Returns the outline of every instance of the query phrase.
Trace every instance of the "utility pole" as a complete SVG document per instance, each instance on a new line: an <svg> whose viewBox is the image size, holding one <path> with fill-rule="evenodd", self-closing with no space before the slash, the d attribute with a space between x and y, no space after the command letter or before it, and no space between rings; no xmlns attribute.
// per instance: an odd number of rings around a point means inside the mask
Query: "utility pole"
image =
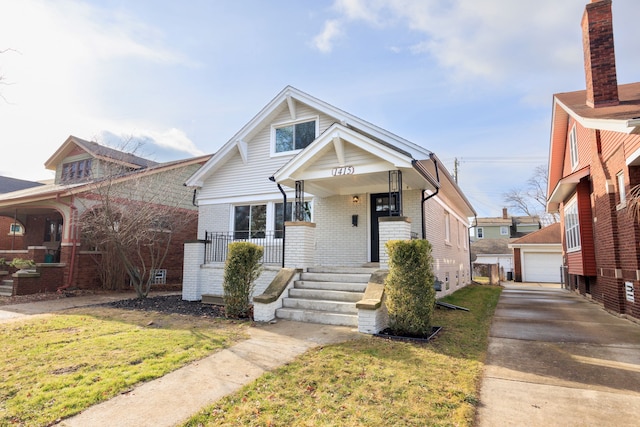
<svg viewBox="0 0 640 427"><path fill-rule="evenodd" d="M458 169L459 161L457 157L455 158L454 159L454 179L457 185L458 181Z"/></svg>

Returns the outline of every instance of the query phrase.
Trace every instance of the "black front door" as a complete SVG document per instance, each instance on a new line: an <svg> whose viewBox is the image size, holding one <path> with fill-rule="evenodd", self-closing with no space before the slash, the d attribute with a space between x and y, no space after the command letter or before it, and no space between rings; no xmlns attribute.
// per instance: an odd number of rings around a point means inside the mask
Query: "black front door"
<svg viewBox="0 0 640 427"><path fill-rule="evenodd" d="M370 199L371 219L371 262L379 262L379 226L378 221L380 217L390 216L390 212L394 212L398 209L395 205L396 201L396 197L392 197L390 202L389 192L385 193L372 194Z"/></svg>

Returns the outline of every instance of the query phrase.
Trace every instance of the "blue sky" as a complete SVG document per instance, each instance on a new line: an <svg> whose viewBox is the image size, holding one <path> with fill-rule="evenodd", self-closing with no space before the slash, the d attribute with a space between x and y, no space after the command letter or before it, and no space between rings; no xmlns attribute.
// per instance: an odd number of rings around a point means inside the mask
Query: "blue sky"
<svg viewBox="0 0 640 427"><path fill-rule="evenodd" d="M53 177L42 165L70 134L108 144L130 139L146 141L139 154L161 161L214 152L288 84L435 152L452 172L454 159L459 158L459 184L481 216L500 216L504 191L525 185L535 166L547 162L552 94L585 88L580 23L587 0L541 0L530 2L507 0L355 0L273 1L249 0L172 1L154 0L72 1L0 0L0 50L9 49L0 55L0 107L1 175L33 180ZM639 81L640 57L636 54L640 31L635 21L640 12L638 0L613 0L614 27L619 84Z"/></svg>

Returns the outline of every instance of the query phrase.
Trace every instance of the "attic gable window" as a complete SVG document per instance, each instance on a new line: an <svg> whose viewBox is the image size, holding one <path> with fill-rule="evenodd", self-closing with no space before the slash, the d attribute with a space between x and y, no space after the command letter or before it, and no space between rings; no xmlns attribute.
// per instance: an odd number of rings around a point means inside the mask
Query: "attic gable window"
<svg viewBox="0 0 640 427"><path fill-rule="evenodd" d="M284 153L304 149L316 138L317 132L317 120L314 119L286 125L282 126L274 126L273 136L274 144L273 143L275 153Z"/></svg>
<svg viewBox="0 0 640 427"><path fill-rule="evenodd" d="M91 173L92 159L85 159L77 161L63 164L61 178L61 182L75 182L88 179L91 177Z"/></svg>

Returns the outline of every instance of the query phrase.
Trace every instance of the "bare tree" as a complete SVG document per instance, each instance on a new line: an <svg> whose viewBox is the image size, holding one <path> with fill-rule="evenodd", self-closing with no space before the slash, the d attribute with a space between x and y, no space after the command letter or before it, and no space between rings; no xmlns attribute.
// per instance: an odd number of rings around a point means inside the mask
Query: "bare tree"
<svg viewBox="0 0 640 427"><path fill-rule="evenodd" d="M0 75L0 85L8 85L11 84L7 82L5 77L1 74ZM9 48L5 48L7 49L0 49L0 54L2 54L8 52L18 52L13 49ZM8 101L5 97L1 91L0 93L0 99L8 103Z"/></svg>
<svg viewBox="0 0 640 427"><path fill-rule="evenodd" d="M99 271L103 286L112 289L121 286L124 271L139 298L146 298L154 281L154 272L161 268L173 244L174 236L180 233L197 221L197 212L191 207L190 190L181 185L192 172L181 168L165 168L161 165L134 172L128 167L117 164L100 164L100 168L107 173L95 182L89 195L84 198L86 211L80 220L83 242L100 253Z"/></svg>
<svg viewBox="0 0 640 427"><path fill-rule="evenodd" d="M528 216L539 216L545 226L558 221L558 214L546 213L546 204L547 196L546 192L548 184L548 170L546 165L536 165L532 176L528 179L525 188L514 188L503 194L503 200L510 207Z"/></svg>

